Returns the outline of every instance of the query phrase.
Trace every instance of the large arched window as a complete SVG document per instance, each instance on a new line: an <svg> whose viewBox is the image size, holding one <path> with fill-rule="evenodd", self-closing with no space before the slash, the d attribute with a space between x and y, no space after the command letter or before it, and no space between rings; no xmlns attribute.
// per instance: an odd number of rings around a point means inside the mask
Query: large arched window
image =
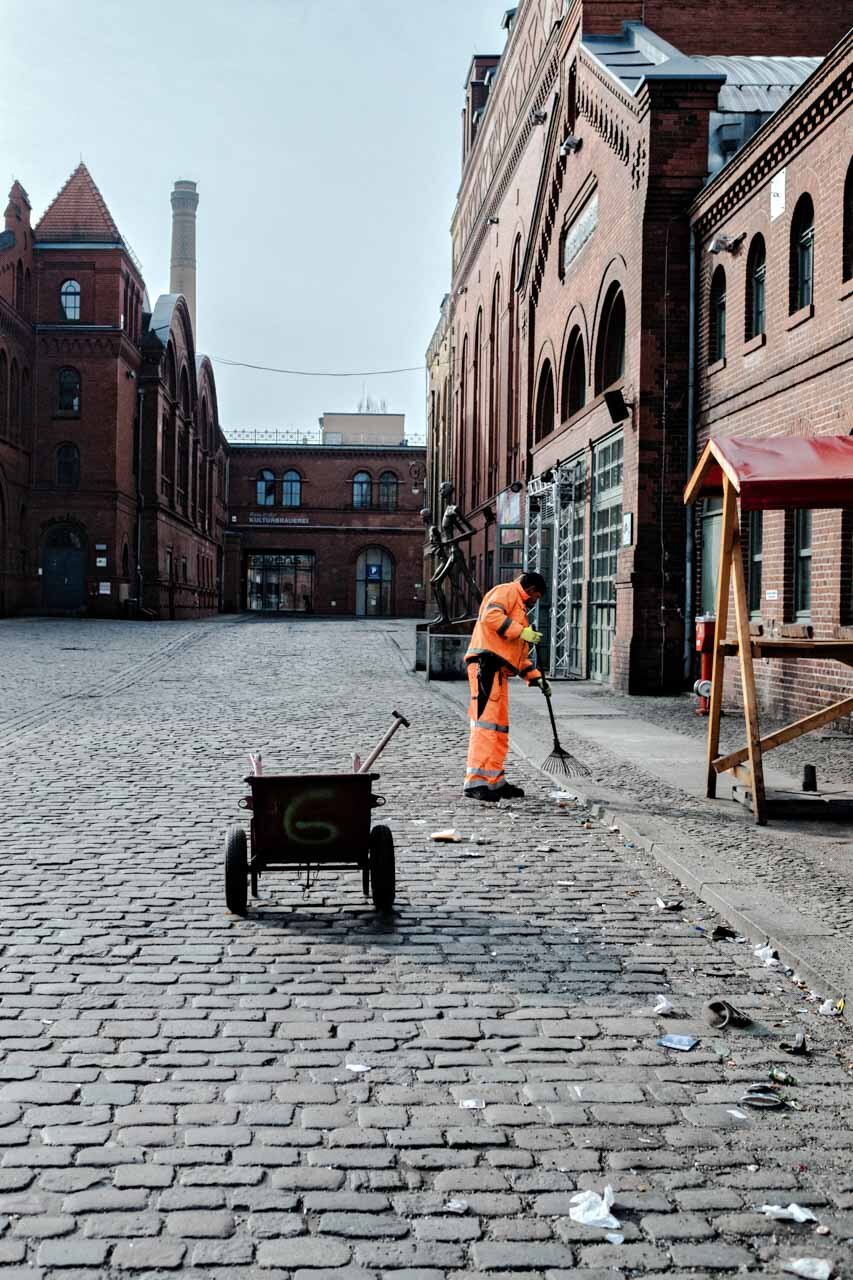
<svg viewBox="0 0 853 1280"><path fill-rule="evenodd" d="M853 158L848 164L843 193L843 248L842 277L844 281L853 279Z"/></svg>
<svg viewBox="0 0 853 1280"><path fill-rule="evenodd" d="M275 477L273 471L268 469L262 469L257 473L256 482L256 506L273 506L275 502Z"/></svg>
<svg viewBox="0 0 853 1280"><path fill-rule="evenodd" d="M586 390L586 369L583 340L579 326L575 325L570 332L563 363L561 391L561 417L564 422L584 407Z"/></svg>
<svg viewBox="0 0 853 1280"><path fill-rule="evenodd" d="M457 451L456 468L457 490L464 507L467 490L468 472L468 354L469 348L468 333L463 338L457 410Z"/></svg>
<svg viewBox="0 0 853 1280"><path fill-rule="evenodd" d="M724 267L718 266L714 271L711 284L709 304L709 340L708 363L713 364L725 358L726 342L726 277Z"/></svg>
<svg viewBox="0 0 853 1280"><path fill-rule="evenodd" d="M379 478L379 506L381 510L388 512L396 511L398 504L398 493L399 483L397 475L392 471L383 471Z"/></svg>
<svg viewBox="0 0 853 1280"><path fill-rule="evenodd" d="M32 288L31 273L28 267L24 273L24 283L23 306L24 312L27 317L31 316L32 302Z"/></svg>
<svg viewBox="0 0 853 1280"><path fill-rule="evenodd" d="M595 391L598 395L623 377L624 367L626 324L626 312L624 296L620 285L616 281L609 286L600 317L596 350Z"/></svg>
<svg viewBox="0 0 853 1280"><path fill-rule="evenodd" d="M183 367L180 375L180 406L182 414L185 418L189 418L191 410L189 380L186 367Z"/></svg>
<svg viewBox="0 0 853 1280"><path fill-rule="evenodd" d="M282 506L296 508L301 507L301 497L302 479L300 473L294 469L290 469L283 474Z"/></svg>
<svg viewBox="0 0 853 1280"><path fill-rule="evenodd" d="M393 563L389 554L381 548L371 547L361 552L357 560L356 573L356 616L388 616L392 613L393 595Z"/></svg>
<svg viewBox="0 0 853 1280"><path fill-rule="evenodd" d="M169 343L167 347L165 366L165 379L167 392L174 403L177 396L177 368L173 346Z"/></svg>
<svg viewBox="0 0 853 1280"><path fill-rule="evenodd" d="M60 287L60 299L62 312L65 319L71 321L80 321L80 299L81 295L79 283L75 280L67 280Z"/></svg>
<svg viewBox="0 0 853 1280"><path fill-rule="evenodd" d="M64 368L59 371L58 384L58 410L64 413L79 414L80 410L81 390L81 381L79 372L72 368Z"/></svg>
<svg viewBox="0 0 853 1280"><path fill-rule="evenodd" d="M18 259L15 276L15 305L18 310L24 312L24 273L22 260Z"/></svg>
<svg viewBox="0 0 853 1280"><path fill-rule="evenodd" d="M519 281L521 262L521 235L514 242L510 274L508 300L508 345L507 368L507 451L505 484L510 485L515 479L515 462L518 450L518 355L520 347L519 310L516 291Z"/></svg>
<svg viewBox="0 0 853 1280"><path fill-rule="evenodd" d="M0 434L6 431L8 423L8 363L5 351L0 350Z"/></svg>
<svg viewBox="0 0 853 1280"><path fill-rule="evenodd" d="M790 249L790 275L789 312L792 314L813 303L814 265L814 206L809 193L804 193L796 204L791 224Z"/></svg>
<svg viewBox="0 0 853 1280"><path fill-rule="evenodd" d="M369 473L365 471L360 471L355 474L352 481L353 491L353 507L359 509L366 509L372 506L372 482Z"/></svg>
<svg viewBox="0 0 853 1280"><path fill-rule="evenodd" d="M80 455L78 447L72 443L63 443L56 449L56 483L59 488L70 489L75 489L79 487L80 479Z"/></svg>
<svg viewBox="0 0 853 1280"><path fill-rule="evenodd" d="M20 374L17 361L13 359L10 367L9 390L9 431L17 438L20 432L21 418L20 395Z"/></svg>
<svg viewBox="0 0 853 1280"><path fill-rule="evenodd" d="M765 286L766 282L766 251L764 237L758 233L751 242L747 260L745 335L747 341L765 333L766 313Z"/></svg>
<svg viewBox="0 0 853 1280"><path fill-rule="evenodd" d="M481 369L483 314L480 307L477 314L472 355L472 459L471 482L471 506L476 507L480 501L481 493L482 454Z"/></svg>
<svg viewBox="0 0 853 1280"><path fill-rule="evenodd" d="M535 424L535 442L537 443L553 431L555 423L555 406L554 381L550 361L546 360L543 365L539 380L536 401Z"/></svg>
<svg viewBox="0 0 853 1280"><path fill-rule="evenodd" d="M500 327L501 283L500 276L496 276L493 288L489 333L489 371L486 472L487 479L486 492L488 496L494 494L500 486L497 481L499 399L500 395Z"/></svg>

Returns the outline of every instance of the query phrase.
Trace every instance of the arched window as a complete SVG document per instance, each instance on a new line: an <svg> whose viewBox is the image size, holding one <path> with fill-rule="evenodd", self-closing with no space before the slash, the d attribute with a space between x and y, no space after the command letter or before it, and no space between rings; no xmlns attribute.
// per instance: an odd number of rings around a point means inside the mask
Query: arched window
<svg viewBox="0 0 853 1280"><path fill-rule="evenodd" d="M32 299L31 276L29 268L26 268L24 275L24 313L28 318L31 314Z"/></svg>
<svg viewBox="0 0 853 1280"><path fill-rule="evenodd" d="M273 506L275 502L275 477L273 471L268 469L263 469L257 473L256 482L256 506Z"/></svg>
<svg viewBox="0 0 853 1280"><path fill-rule="evenodd" d="M167 391L173 402L176 398L177 392L177 371L174 350L170 342L167 348L166 355L165 378Z"/></svg>
<svg viewBox="0 0 853 1280"><path fill-rule="evenodd" d="M765 287L766 277L766 251L764 239L760 233L753 238L750 246L747 261L745 336L746 341L765 333L766 317Z"/></svg>
<svg viewBox="0 0 853 1280"><path fill-rule="evenodd" d="M586 370L583 340L579 326L574 326L569 336L563 366L561 392L561 417L564 422L579 411L585 405L586 385Z"/></svg>
<svg viewBox="0 0 853 1280"><path fill-rule="evenodd" d="M518 286L521 264L521 235L515 239L512 257L508 298L508 346L507 369L507 461L505 482L508 486L515 478L515 461L518 450L518 357L520 346L519 319L519 310L516 291Z"/></svg>
<svg viewBox="0 0 853 1280"><path fill-rule="evenodd" d="M353 507L361 509L371 508L372 502L372 484L370 474L364 471L360 471L355 474L352 481L353 489Z"/></svg>
<svg viewBox="0 0 853 1280"><path fill-rule="evenodd" d="M726 340L726 282L725 269L719 265L713 273L710 292L709 309L709 340L708 363L713 364L725 358Z"/></svg>
<svg viewBox="0 0 853 1280"><path fill-rule="evenodd" d="M848 165L844 186L843 201L843 254L842 277L845 282L853 277L853 158Z"/></svg>
<svg viewBox="0 0 853 1280"><path fill-rule="evenodd" d="M80 410L81 390L81 381L79 372L72 368L60 369L58 381L58 411L66 413L79 414Z"/></svg>
<svg viewBox="0 0 853 1280"><path fill-rule="evenodd" d="M600 320L596 350L595 391L598 395L623 377L624 371L625 340L626 332L626 312L624 296L620 285L615 281L610 286L605 297Z"/></svg>
<svg viewBox="0 0 853 1280"><path fill-rule="evenodd" d="M15 277L15 306L20 311L24 312L24 274L22 261L19 259L17 263Z"/></svg>
<svg viewBox="0 0 853 1280"><path fill-rule="evenodd" d="M356 570L356 616L388 616L392 613L393 593L393 563L388 553L380 548L372 547L363 551L358 558Z"/></svg>
<svg viewBox="0 0 853 1280"><path fill-rule="evenodd" d="M804 193L797 202L792 219L790 245L790 281L789 310L791 314L813 303L814 249L814 206L809 193Z"/></svg>
<svg viewBox="0 0 853 1280"><path fill-rule="evenodd" d="M481 493L482 447L481 384L482 325L483 318L482 307L477 312L472 357L472 461L471 484L471 507L479 504Z"/></svg>
<svg viewBox="0 0 853 1280"><path fill-rule="evenodd" d="M181 411L185 418L189 418L191 409L190 402L190 389L188 376L186 366L181 369L180 382L180 403Z"/></svg>
<svg viewBox="0 0 853 1280"><path fill-rule="evenodd" d="M0 350L0 433L5 432L8 424L8 363L5 351Z"/></svg>
<svg viewBox="0 0 853 1280"><path fill-rule="evenodd" d="M75 489L79 487L80 479L80 456L78 447L72 443L64 443L56 449L56 483L58 487L66 489Z"/></svg>
<svg viewBox="0 0 853 1280"><path fill-rule="evenodd" d="M20 398L20 375L17 361L13 359L11 363L9 385L9 432L16 437L20 434L21 419Z"/></svg>
<svg viewBox="0 0 853 1280"><path fill-rule="evenodd" d="M469 347L468 334L466 333L463 340L458 394L456 468L457 488L464 505L464 496L467 492L468 450L467 428L468 416L468 355Z"/></svg>
<svg viewBox="0 0 853 1280"><path fill-rule="evenodd" d="M537 443L553 431L555 423L555 408L554 381L550 361L546 360L543 365L539 380L536 403L535 424L535 439Z"/></svg>
<svg viewBox="0 0 853 1280"><path fill-rule="evenodd" d="M498 422L500 410L500 332L501 278L497 275L493 289L489 333L489 370L486 468L487 482L486 491L489 496L501 486L497 483L498 435Z"/></svg>
<svg viewBox="0 0 853 1280"><path fill-rule="evenodd" d="M382 511L392 512L397 510L398 502L398 488L399 484L397 475L391 471L383 471L379 478L379 506Z"/></svg>
<svg viewBox="0 0 853 1280"><path fill-rule="evenodd" d="M301 507L301 499L302 478L298 471L291 469L284 473L283 482L282 505L286 507Z"/></svg>
<svg viewBox="0 0 853 1280"><path fill-rule="evenodd" d="M81 293L79 283L75 280L67 280L61 285L60 292L61 309L65 319L71 321L80 321L80 301Z"/></svg>

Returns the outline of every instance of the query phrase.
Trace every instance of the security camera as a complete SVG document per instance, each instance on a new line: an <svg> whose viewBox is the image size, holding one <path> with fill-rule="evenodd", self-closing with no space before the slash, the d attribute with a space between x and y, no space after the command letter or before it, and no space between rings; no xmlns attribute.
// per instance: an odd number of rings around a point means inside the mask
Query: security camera
<svg viewBox="0 0 853 1280"><path fill-rule="evenodd" d="M568 134L561 145L559 154L562 158L569 154L578 152L581 148L583 144L583 140L579 137L573 134Z"/></svg>
<svg viewBox="0 0 853 1280"><path fill-rule="evenodd" d="M542 109L531 111L530 118L531 125L540 125L544 124L547 118L547 113Z"/></svg>
<svg viewBox="0 0 853 1280"><path fill-rule="evenodd" d="M498 225L499 221L499 217L494 216L487 218L487 225Z"/></svg>
<svg viewBox="0 0 853 1280"><path fill-rule="evenodd" d="M719 235L712 240L709 246L709 252L716 255L725 252L736 253L746 236L746 232L734 237L724 234Z"/></svg>

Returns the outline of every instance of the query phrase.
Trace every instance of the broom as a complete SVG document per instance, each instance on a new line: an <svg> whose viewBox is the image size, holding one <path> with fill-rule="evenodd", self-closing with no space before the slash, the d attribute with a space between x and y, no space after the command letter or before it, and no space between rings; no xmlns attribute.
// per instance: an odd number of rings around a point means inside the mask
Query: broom
<svg viewBox="0 0 853 1280"><path fill-rule="evenodd" d="M541 766L543 771L550 774L570 777L588 776L590 771L584 764L563 748L559 742L556 723L552 705L550 693L545 694L553 736L553 746L552 751ZM537 666L542 669L539 663L537 654Z"/></svg>

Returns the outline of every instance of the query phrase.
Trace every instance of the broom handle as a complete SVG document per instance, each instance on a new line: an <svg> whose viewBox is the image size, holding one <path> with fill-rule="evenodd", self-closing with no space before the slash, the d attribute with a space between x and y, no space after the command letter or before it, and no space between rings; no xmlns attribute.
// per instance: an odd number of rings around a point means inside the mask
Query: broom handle
<svg viewBox="0 0 853 1280"><path fill-rule="evenodd" d="M550 696L544 694L544 689L543 694L546 698L547 705L552 729L555 746L559 746L557 728L551 700ZM538 670L542 670L539 659L538 647L534 646L534 650L536 655L536 663Z"/></svg>

